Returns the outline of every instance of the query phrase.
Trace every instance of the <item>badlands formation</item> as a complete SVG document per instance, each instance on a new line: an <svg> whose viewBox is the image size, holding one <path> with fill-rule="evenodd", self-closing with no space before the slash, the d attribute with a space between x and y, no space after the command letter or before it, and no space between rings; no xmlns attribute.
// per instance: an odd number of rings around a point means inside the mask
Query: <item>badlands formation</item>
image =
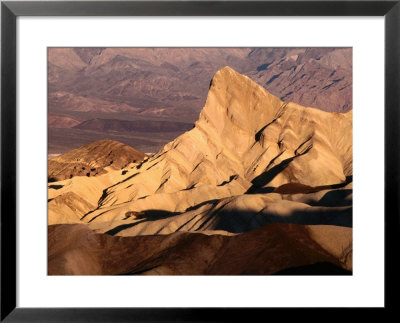
<svg viewBox="0 0 400 323"><path fill-rule="evenodd" d="M157 153L149 158L138 152L134 160L127 146L110 141L101 141L72 151L49 161L49 176L61 180L49 183L48 199L49 249L49 274L275 274L307 272L320 273L349 273L352 269L352 113L332 113L282 101L248 78L226 67L219 70L212 79L206 102L194 127L166 145ZM93 160L104 161L97 165L104 171L88 176L62 176L82 162L92 166L91 151L100 151ZM115 152L115 145L124 152L113 156L111 165L108 156Z"/></svg>

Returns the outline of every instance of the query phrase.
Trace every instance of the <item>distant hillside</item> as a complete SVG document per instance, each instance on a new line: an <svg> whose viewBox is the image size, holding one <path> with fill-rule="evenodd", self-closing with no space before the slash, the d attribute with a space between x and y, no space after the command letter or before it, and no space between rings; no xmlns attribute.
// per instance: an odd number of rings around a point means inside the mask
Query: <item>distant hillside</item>
<svg viewBox="0 0 400 323"><path fill-rule="evenodd" d="M170 115L168 109L174 109L174 116L190 114L193 122L197 119L198 113L205 103L209 81L217 70L227 65L248 76L273 94L284 100L333 112L346 112L352 109L352 48L288 48L65 48L50 48L48 60L49 100L50 110L59 108L86 111L123 111L139 109L156 109L166 116Z"/></svg>
<svg viewBox="0 0 400 323"><path fill-rule="evenodd" d="M128 132L134 131L147 132L172 132L179 131L183 132L189 130L193 128L193 124L185 123L181 122L167 121L145 120L136 120L132 121L128 120L108 119L95 118L93 119L87 120L73 127L75 128L85 130L105 131Z"/></svg>
<svg viewBox="0 0 400 323"><path fill-rule="evenodd" d="M67 116L54 114L49 114L48 117L48 126L52 128L70 128L75 126L79 124L81 122L73 118Z"/></svg>

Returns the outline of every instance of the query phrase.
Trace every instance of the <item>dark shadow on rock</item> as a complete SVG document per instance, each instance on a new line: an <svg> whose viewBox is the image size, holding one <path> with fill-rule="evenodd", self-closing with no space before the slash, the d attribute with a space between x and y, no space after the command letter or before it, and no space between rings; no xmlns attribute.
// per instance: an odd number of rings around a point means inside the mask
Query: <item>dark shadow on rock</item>
<svg viewBox="0 0 400 323"><path fill-rule="evenodd" d="M49 185L50 190L51 189L55 189L56 190L60 189L65 185Z"/></svg>
<svg viewBox="0 0 400 323"><path fill-rule="evenodd" d="M292 194L304 194L315 193L324 190L333 190L338 189L344 187L352 182L352 176L347 176L345 181L341 183L327 185L317 186L314 187L299 183L289 183L276 187L269 186L265 187L260 187L258 188L253 185L251 192L247 191L247 194L264 193ZM344 190L338 190L336 194L335 191L329 192L334 196L339 197L345 195L347 197L352 191L352 189L346 189ZM333 204L329 203L327 199L326 202L322 202L325 204L312 204L310 205L331 206L348 206L353 204L350 202L342 202L345 204L338 205L334 200ZM331 195L329 194L327 197Z"/></svg>
<svg viewBox="0 0 400 323"><path fill-rule="evenodd" d="M140 221L133 223L131 223L120 225L104 233L110 235L115 235L120 232L124 230L135 226L141 223L146 222L146 220L142 220L144 221Z"/></svg>
<svg viewBox="0 0 400 323"><path fill-rule="evenodd" d="M261 136L264 130L268 127L274 123L279 119L281 115L279 115L270 122L261 128L255 135L255 141L259 141L261 138Z"/></svg>
<svg viewBox="0 0 400 323"><path fill-rule="evenodd" d="M196 205L190 207L185 210L185 212L191 211L199 208L204 205L208 204L212 204L212 206L213 206L217 205L220 200L218 199L214 199L212 200L208 200L200 203Z"/></svg>
<svg viewBox="0 0 400 323"><path fill-rule="evenodd" d="M179 214L178 212L174 212L163 210L159 210L151 209L153 210L148 210L137 212L136 218L140 219L144 219L148 221L153 221L163 219Z"/></svg>
<svg viewBox="0 0 400 323"><path fill-rule="evenodd" d="M259 194L265 193L265 194L269 193L273 193L274 192L276 188L271 186L267 186L267 187L254 188L251 192L247 191L246 194Z"/></svg>
<svg viewBox="0 0 400 323"><path fill-rule="evenodd" d="M179 214L179 213L162 210L147 210L145 211L130 211L126 212L124 220L129 218L131 217L135 217L135 219L142 219L142 221L138 221L133 223L129 223L120 225L104 233L111 235L115 235L120 232L124 230L135 226L141 223L159 220L163 219Z"/></svg>
<svg viewBox="0 0 400 323"><path fill-rule="evenodd" d="M284 160L280 163L269 170L259 175L252 180L252 185L245 194L251 194L258 193L258 189L262 187L270 182L289 165L297 156L295 156Z"/></svg>
<svg viewBox="0 0 400 323"><path fill-rule="evenodd" d="M299 183L287 183L275 188L274 191L275 193L284 194L298 194L300 193L305 194L318 192L324 190L329 190L342 188L352 182L352 176L347 176L345 181L341 183L331 184L327 185L315 186L314 187Z"/></svg>
<svg viewBox="0 0 400 323"><path fill-rule="evenodd" d="M232 181L237 179L238 177L238 176L236 173L235 175L231 175L229 179L228 180L221 183L217 185L218 187L223 186L232 182Z"/></svg>
<svg viewBox="0 0 400 323"><path fill-rule="evenodd" d="M327 207L322 209L318 208L315 209L294 211L290 215L286 216L277 215L270 213L261 213L261 216L266 216L269 223L283 223L283 222L300 224L307 225L332 225L348 227L352 227L352 207L331 208Z"/></svg>
<svg viewBox="0 0 400 323"><path fill-rule="evenodd" d="M218 200L211 200L199 204L188 209L187 211L194 210L209 203L212 208L210 212L195 231L200 232L204 230L221 230L233 233L244 233L272 223L289 223L305 225L331 225L347 227L352 227L352 207L348 206L340 207L312 207L294 211L289 214L282 215L271 211L238 210L234 209L224 210L225 203L215 208L220 201ZM156 221L181 214L177 212L171 212L163 210L149 210L140 212L132 211L126 212L124 220L133 218L139 221L120 225L106 232L107 234L114 235L124 230L140 224L146 222ZM332 206L337 206L343 204L339 199L335 205L333 200L331 200ZM181 227L177 229L178 232L188 222L184 222Z"/></svg>
<svg viewBox="0 0 400 323"><path fill-rule="evenodd" d="M285 269L273 274L274 275L297 275L295 276L302 275L352 275L352 271L346 270L334 264L327 262L320 262L311 265L295 267Z"/></svg>
<svg viewBox="0 0 400 323"><path fill-rule="evenodd" d="M258 189L259 189L266 185L270 182L290 164L294 159L304 155L308 153L313 147L312 143L308 146L306 148L303 152L299 153L297 151L313 138L312 137L308 137L303 143L299 145L295 152L295 156L286 159L282 161L277 165L259 175L252 180L252 185L245 194L251 194L258 193ZM271 161L266 168L267 169L283 152L279 154L273 159Z"/></svg>
<svg viewBox="0 0 400 323"><path fill-rule="evenodd" d="M315 206L324 206L328 207L339 206L351 206L352 204L352 199L347 199L352 193L352 189L346 189L342 190L336 190L327 192L318 202L309 202L310 205Z"/></svg>
<svg viewBox="0 0 400 323"><path fill-rule="evenodd" d="M160 266L158 265L156 265L151 267L143 269L135 270L129 272L118 274L118 276L136 275L140 275L150 271Z"/></svg>
<svg viewBox="0 0 400 323"><path fill-rule="evenodd" d="M119 182L118 182L114 184L107 188L109 189L125 182L131 179L139 174L140 173L133 173L135 174L131 175L124 179ZM122 175L124 175L123 173Z"/></svg>
<svg viewBox="0 0 400 323"><path fill-rule="evenodd" d="M283 72L280 72L280 73L273 75L265 84L265 85L269 85L271 83L280 76Z"/></svg>
<svg viewBox="0 0 400 323"><path fill-rule="evenodd" d="M288 215L283 216L272 212L257 212L249 210L216 210L199 229L223 230L233 233L240 233L247 232L260 227L273 223L290 223L306 225L331 225L347 227L352 227L352 207L346 207L344 208L322 208L324 209L317 208L314 210L310 208L303 210L295 211ZM211 224L208 228L207 226Z"/></svg>

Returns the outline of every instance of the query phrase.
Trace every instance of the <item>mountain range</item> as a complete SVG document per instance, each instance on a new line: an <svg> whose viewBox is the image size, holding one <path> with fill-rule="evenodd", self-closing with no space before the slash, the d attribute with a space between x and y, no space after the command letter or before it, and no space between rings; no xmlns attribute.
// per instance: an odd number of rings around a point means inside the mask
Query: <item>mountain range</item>
<svg viewBox="0 0 400 323"><path fill-rule="evenodd" d="M186 130L182 129L168 133L158 132L149 121L178 122L193 124L198 118L200 110L204 106L210 80L216 71L227 65L244 74L282 100L320 109L326 111L343 113L352 110L352 48L49 48L48 53L48 108L51 115L49 119L49 153L61 153L99 139L113 139L145 151L154 153ZM97 128L91 123L91 128L86 128L87 121L97 119L107 120L116 119L120 122L130 121L147 123L147 128L155 134L143 140L142 131L133 127L120 134L114 130L105 132L101 125Z"/></svg>

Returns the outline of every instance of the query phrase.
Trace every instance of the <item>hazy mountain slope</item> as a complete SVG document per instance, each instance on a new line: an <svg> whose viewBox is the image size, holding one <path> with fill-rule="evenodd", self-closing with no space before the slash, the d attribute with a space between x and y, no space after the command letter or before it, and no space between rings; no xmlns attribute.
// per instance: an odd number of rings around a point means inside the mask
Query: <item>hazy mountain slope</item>
<svg viewBox="0 0 400 323"><path fill-rule="evenodd" d="M54 114L49 114L48 117L48 126L52 128L71 128L80 124L81 122L73 118L67 116Z"/></svg>
<svg viewBox="0 0 400 323"><path fill-rule="evenodd" d="M145 133L151 133L158 132L162 133L173 132L183 132L189 130L193 128L193 124L181 122L168 121L148 120L135 120L105 119L98 118L87 120L74 126L74 128L79 129L92 130L99 131L128 132L137 131Z"/></svg>
<svg viewBox="0 0 400 323"><path fill-rule="evenodd" d="M257 71L250 71L247 75L257 82L265 87L268 91L286 101L291 101L306 106L314 107L325 111L336 112L346 112L352 109L352 48L287 48L280 51L273 49L268 50L258 49L253 50L249 55L253 61L264 61L265 63L257 67Z"/></svg>
<svg viewBox="0 0 400 323"><path fill-rule="evenodd" d="M90 130L84 130L73 127L74 128L48 128L48 136L53 139L48 143L48 150L49 154L54 154L58 155L91 143L103 138L120 142L137 149L146 153L154 153L158 151L168 142L182 134L182 131L160 132L152 132L152 129L146 132L138 131L112 131Z"/></svg>
<svg viewBox="0 0 400 323"><path fill-rule="evenodd" d="M70 111L88 112L107 113L115 113L127 111L139 111L139 109L129 105L121 103L104 100L99 99L95 97L87 97L62 91L58 91L49 93L48 98L49 111L62 111L67 113Z"/></svg>
<svg viewBox="0 0 400 323"><path fill-rule="evenodd" d="M123 110L123 103L133 107L146 109L153 108L164 109L167 116L169 108L180 108L179 110L194 110L191 117L196 118L196 114L204 104L208 81L217 70L224 66L228 65L250 77L271 92L284 100L329 111L345 112L352 108L352 48L172 48L81 48L67 49L54 48L49 50L49 93L63 91L84 97L89 100L101 99L121 105ZM58 104L50 94L49 101L52 107L58 107ZM66 72L63 76L60 69Z"/></svg>

